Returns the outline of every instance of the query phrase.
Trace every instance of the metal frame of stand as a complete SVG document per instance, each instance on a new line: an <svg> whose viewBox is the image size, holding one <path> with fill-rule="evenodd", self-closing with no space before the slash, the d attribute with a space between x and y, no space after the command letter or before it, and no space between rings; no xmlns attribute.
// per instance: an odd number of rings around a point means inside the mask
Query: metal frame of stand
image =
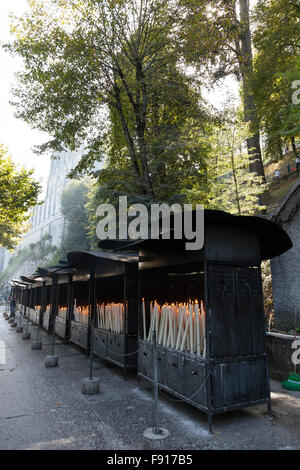
<svg viewBox="0 0 300 470"><path fill-rule="evenodd" d="M142 240L125 244L115 242L114 250L134 249L139 252L141 280L149 272L153 280L151 288L141 281L141 297L154 302L161 292L163 278L167 279L168 273L189 272L204 270L204 277L203 281L206 330L206 352L205 357L157 345L159 388L172 394L180 401L184 401L207 413L209 429L212 430L212 418L214 414L266 403L271 414L271 405L268 366L265 345L265 329L260 266L262 260L278 256L291 248L292 244L288 235L280 226L260 217L233 216L225 212L205 210L205 244L201 251L185 251L185 240L175 240L170 230L170 239ZM139 343L138 376L153 383L153 343L140 337ZM173 289L177 296L172 301L181 301L180 283L177 288ZM171 282L164 284L164 291L169 293ZM108 248L109 243L102 242L100 248Z"/></svg>
<svg viewBox="0 0 300 470"><path fill-rule="evenodd" d="M107 361L112 363L122 368L125 378L129 369L136 369L137 365L137 346L138 324L138 258L135 254L127 255L123 255L102 253L80 252L72 252L68 254L68 260L70 265L79 270L86 269L90 270L89 291L90 291L89 300L90 312L89 323L87 328L88 346L88 351ZM121 286L121 299L124 305L125 323L124 331L121 333L105 330L96 326L96 298L105 299L107 290L111 289L115 289L117 279Z"/></svg>

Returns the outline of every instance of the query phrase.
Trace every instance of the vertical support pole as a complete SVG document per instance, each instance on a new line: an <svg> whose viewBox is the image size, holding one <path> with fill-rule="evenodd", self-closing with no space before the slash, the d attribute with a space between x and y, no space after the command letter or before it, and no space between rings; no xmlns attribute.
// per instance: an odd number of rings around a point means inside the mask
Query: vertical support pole
<svg viewBox="0 0 300 470"><path fill-rule="evenodd" d="M206 316L206 332L207 330L206 337L206 346L207 368L207 372L208 376L207 385L207 391L208 413L208 425L209 433L213 433L212 427L213 423L212 406L212 389L211 378L212 374L211 365L210 342L211 336L211 318L212 312L211 308L208 308L208 313Z"/></svg>
<svg viewBox="0 0 300 470"><path fill-rule="evenodd" d="M42 299L40 315L40 326L41 328L43 324L43 320L45 309L46 311L47 295L47 284L46 280L44 280L42 286Z"/></svg>
<svg viewBox="0 0 300 470"><path fill-rule="evenodd" d="M46 356L45 359L45 367L57 367L58 365L58 356L54 355L55 335L55 321L57 313L58 305L58 275L54 273L52 279L52 288L51 293L52 299L51 314L50 318L49 325L51 324L52 328L52 336L51 355Z"/></svg>
<svg viewBox="0 0 300 470"><path fill-rule="evenodd" d="M138 333L139 311L139 291L138 284L139 286L138 278L139 274L138 267L138 263L126 263L124 266L124 313L125 316L124 321L124 368L123 366L124 373L124 377L126 380L129 360L128 357L128 342L136 338L136 344L138 347ZM131 364L134 359L133 355L129 357ZM130 354L139 348L137 347L133 350L130 349Z"/></svg>
<svg viewBox="0 0 300 470"><path fill-rule="evenodd" d="M212 424L213 419L212 408L212 390L211 377L212 373L211 368L211 319L212 311L210 307L209 296L209 267L207 262L205 260L204 265L205 303L205 307L207 314L205 315L206 331L206 370L208 378L206 383L207 395L207 407L208 425L209 433L212 433Z"/></svg>
<svg viewBox="0 0 300 470"><path fill-rule="evenodd" d="M73 314L74 300L74 292L73 279L73 275L69 274L68 284L67 303L67 310L66 323L65 338L65 342L66 344L70 342L71 332L71 319Z"/></svg>
<svg viewBox="0 0 300 470"><path fill-rule="evenodd" d="M54 356L55 334L55 324L58 307L58 276L54 274L53 279L53 300L51 312L52 336L52 338L51 355Z"/></svg>
<svg viewBox="0 0 300 470"><path fill-rule="evenodd" d="M90 323L90 327L89 331L90 335L89 340L90 338L90 357L89 378L83 380L82 389L82 393L88 395L94 395L99 393L99 379L93 377L93 370L94 348L94 331L96 308L96 303L95 280L95 268L93 268L90 275L89 288L89 298L90 318L89 316Z"/></svg>
<svg viewBox="0 0 300 470"><path fill-rule="evenodd" d="M18 325L20 329L22 326L22 307L19 309L19 325ZM20 305L22 306L23 304L24 303L23 300L24 289L21 289L20 296Z"/></svg>
<svg viewBox="0 0 300 470"><path fill-rule="evenodd" d="M32 286L29 290L29 291L28 308L30 309L31 308L32 298ZM28 333L29 321L29 314L27 314L26 330L26 334Z"/></svg>
<svg viewBox="0 0 300 470"><path fill-rule="evenodd" d="M270 386L269 367L267 354L266 347L266 322L264 309L263 294L262 278L261 271L261 265L259 265L257 271L259 287L260 295L260 300L262 319L262 325L263 345L265 357L265 367L267 387L267 396L268 400L267 404L268 412L270 419L272 416L272 408L271 395Z"/></svg>
<svg viewBox="0 0 300 470"><path fill-rule="evenodd" d="M54 298L54 288L55 290L54 281L54 277L52 277L52 280L50 294L50 304L49 315L48 330L48 334L51 334L52 332L52 321L53 321L52 317Z"/></svg>
<svg viewBox="0 0 300 470"><path fill-rule="evenodd" d="M33 289L33 300L32 309L35 310L36 303L37 293L37 287L33 287L34 291Z"/></svg>
<svg viewBox="0 0 300 470"><path fill-rule="evenodd" d="M94 269L91 273L90 278L90 306L91 310L90 323L90 370L89 379L92 380L93 378L93 370L94 348L94 334L95 312L96 307L95 296L95 274Z"/></svg>
<svg viewBox="0 0 300 470"><path fill-rule="evenodd" d="M24 318L26 318L27 305L28 301L28 299L29 292L28 292L29 290L27 285L26 288L24 298Z"/></svg>
<svg viewBox="0 0 300 470"><path fill-rule="evenodd" d="M127 378L127 343L126 338L127 340L128 326L128 290L127 286L128 280L128 274L126 265L124 265L123 270L123 274L124 290L123 294L124 314L124 329L123 333L124 339L124 347L123 351L124 357L123 373L125 381Z"/></svg>
<svg viewBox="0 0 300 470"><path fill-rule="evenodd" d="M42 284L41 301L41 305L40 307L38 320L37 331L36 341L38 342L39 334L41 325L45 302L45 293L46 285L45 287L46 281L43 281Z"/></svg>
<svg viewBox="0 0 300 470"><path fill-rule="evenodd" d="M154 434L159 434L158 419L158 363L157 344L156 335L156 331L154 328L153 335L153 386L154 408Z"/></svg>

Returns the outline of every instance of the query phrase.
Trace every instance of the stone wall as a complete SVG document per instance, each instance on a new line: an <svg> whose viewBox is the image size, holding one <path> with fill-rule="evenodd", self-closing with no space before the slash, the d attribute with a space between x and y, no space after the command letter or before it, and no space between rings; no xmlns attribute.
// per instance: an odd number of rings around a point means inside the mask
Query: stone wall
<svg viewBox="0 0 300 470"><path fill-rule="evenodd" d="M278 208L272 216L272 219L281 225L288 233L293 243L293 248L287 252L271 261L273 287L274 307L274 327L277 329L287 331L295 327L295 311L297 316L296 325L300 329L300 178L293 186Z"/></svg>
<svg viewBox="0 0 300 470"><path fill-rule="evenodd" d="M295 350L291 348L294 341L294 337L287 335L280 335L269 333L267 336L266 341L268 360L270 373L270 377L276 380L282 381L287 379L290 373L290 372L294 371L294 365L292 362L292 355ZM300 365L298 365L296 370L300 375ZM296 338L300 341L300 336Z"/></svg>

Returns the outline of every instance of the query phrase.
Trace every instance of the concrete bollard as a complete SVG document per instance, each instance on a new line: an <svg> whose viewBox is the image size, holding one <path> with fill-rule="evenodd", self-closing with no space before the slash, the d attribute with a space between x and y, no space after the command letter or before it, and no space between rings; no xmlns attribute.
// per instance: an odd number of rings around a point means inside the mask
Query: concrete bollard
<svg viewBox="0 0 300 470"><path fill-rule="evenodd" d="M22 336L22 340L26 340L30 339L31 335L31 333L24 331L26 332L23 332Z"/></svg>
<svg viewBox="0 0 300 470"><path fill-rule="evenodd" d="M16 328L16 332L18 333L22 333L23 331L23 326L19 326Z"/></svg>
<svg viewBox="0 0 300 470"><path fill-rule="evenodd" d="M157 433L156 433L154 428L149 428L144 431L144 434L143 434L146 439L155 440L160 440L167 439L170 435L169 431L167 429L163 428L159 428Z"/></svg>
<svg viewBox="0 0 300 470"><path fill-rule="evenodd" d="M99 393L100 389L100 385L99 380L100 379L96 378L91 379L87 378L83 380L82 387L82 393L86 395L94 395Z"/></svg>
<svg viewBox="0 0 300 470"><path fill-rule="evenodd" d="M45 359L45 367L57 367L58 365L58 356L56 355L52 355L54 356L46 356Z"/></svg>
<svg viewBox="0 0 300 470"><path fill-rule="evenodd" d="M41 350L42 348L42 343L39 341L34 341L36 342L32 342L31 349L34 350Z"/></svg>

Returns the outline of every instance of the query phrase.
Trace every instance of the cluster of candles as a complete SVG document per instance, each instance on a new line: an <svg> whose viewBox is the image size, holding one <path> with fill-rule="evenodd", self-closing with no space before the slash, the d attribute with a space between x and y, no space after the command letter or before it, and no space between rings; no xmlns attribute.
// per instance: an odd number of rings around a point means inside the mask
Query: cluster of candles
<svg viewBox="0 0 300 470"><path fill-rule="evenodd" d="M143 322L143 334L144 340L152 341L153 331L156 330L156 335L157 343L174 349L180 351L187 351L205 358L206 342L205 312L202 300L199 305L197 299L195 302L166 304L161 306L156 302L150 302L150 326L147 333L146 318L146 313L145 302L143 298L142 304Z"/></svg>
<svg viewBox="0 0 300 470"><path fill-rule="evenodd" d="M77 306L76 304L76 300L75 298L74 311L74 318L76 322L78 322L82 324L88 325L89 311L89 307L87 306Z"/></svg>
<svg viewBox="0 0 300 470"><path fill-rule="evenodd" d="M97 313L98 327L105 330L110 331L117 333L122 333L124 330L124 303L112 303L106 304L102 303L101 305L97 305Z"/></svg>
<svg viewBox="0 0 300 470"><path fill-rule="evenodd" d="M120 303L111 303L107 304L103 303L101 304L97 304L96 309L97 320L97 324L98 328L104 329L111 332L120 333L124 331L124 304ZM76 300L75 298L74 313L74 320L83 324L88 325L89 313L89 306L76 306Z"/></svg>
<svg viewBox="0 0 300 470"><path fill-rule="evenodd" d="M38 319L39 313L40 315L41 306L35 306L35 314Z"/></svg>
<svg viewBox="0 0 300 470"><path fill-rule="evenodd" d="M68 308L66 307L59 307L58 310L58 315L59 317L65 319L66 321L67 313Z"/></svg>

